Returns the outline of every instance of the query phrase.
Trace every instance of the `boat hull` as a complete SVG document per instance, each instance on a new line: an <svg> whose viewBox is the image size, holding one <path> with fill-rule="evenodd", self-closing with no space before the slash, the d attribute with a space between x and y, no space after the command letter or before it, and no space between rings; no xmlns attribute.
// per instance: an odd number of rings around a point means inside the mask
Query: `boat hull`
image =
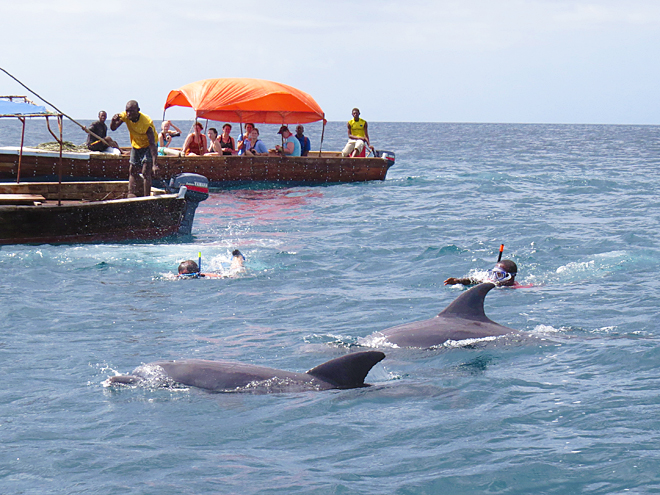
<svg viewBox="0 0 660 495"><path fill-rule="evenodd" d="M39 183L28 183L0 185L0 193L42 195L49 198L45 203L34 205L0 205L0 245L17 244L73 243L130 241L137 240L153 240L177 234L186 208L186 198L176 194L163 194L150 197L79 202L71 199L71 194L66 191L67 185L76 185L81 188L80 183L63 183L63 201L60 206L55 198L57 184L47 184L51 192L46 192ZM120 182L122 188L125 192L127 186L125 182ZM105 183L90 183L97 186Z"/></svg>
<svg viewBox="0 0 660 495"><path fill-rule="evenodd" d="M181 173L196 173L208 178L211 186L219 187L258 182L315 184L343 183L385 180L387 172L393 161L385 158L348 158L334 152L324 152L319 156L297 157L284 157L276 155L250 157L213 155L199 156L158 156L159 177L166 180ZM128 177L129 155L112 155L96 153L64 153L62 160L63 180L123 180ZM20 180L47 180L58 176L60 158L56 152L24 151L21 161ZM0 180L17 180L19 153L6 148L0 151Z"/></svg>

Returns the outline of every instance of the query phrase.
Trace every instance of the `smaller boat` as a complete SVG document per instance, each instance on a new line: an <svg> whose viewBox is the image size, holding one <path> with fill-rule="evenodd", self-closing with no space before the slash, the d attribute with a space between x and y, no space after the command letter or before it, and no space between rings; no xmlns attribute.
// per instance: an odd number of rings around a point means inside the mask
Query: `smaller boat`
<svg viewBox="0 0 660 495"><path fill-rule="evenodd" d="M152 188L152 196L127 198L128 181L70 182L29 182L0 184L0 245L15 244L76 243L154 240L172 236L191 235L194 214L199 202L208 198L208 179L196 174L182 174L171 181L169 189L176 192L171 193L163 189Z"/></svg>
<svg viewBox="0 0 660 495"><path fill-rule="evenodd" d="M208 198L208 179L204 176L192 173L179 174L171 179L168 190L153 188L150 196L128 198L128 181L105 181L63 182L63 146L62 131L64 114L50 112L28 100L25 96L0 96L0 117L17 118L22 124L21 144L17 151L19 159L15 183L0 183L0 245L20 244L72 243L153 240L176 235L190 235L195 211L199 203ZM58 182L20 182L20 176L26 118L45 117L48 129L59 144L58 161ZM50 129L49 118L57 118L59 137Z"/></svg>

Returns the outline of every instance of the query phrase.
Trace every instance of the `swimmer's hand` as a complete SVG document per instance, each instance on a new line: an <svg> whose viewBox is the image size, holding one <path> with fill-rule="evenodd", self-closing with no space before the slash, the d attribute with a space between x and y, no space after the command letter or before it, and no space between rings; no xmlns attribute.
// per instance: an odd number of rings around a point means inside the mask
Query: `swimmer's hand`
<svg viewBox="0 0 660 495"><path fill-rule="evenodd" d="M444 285L455 285L460 283L458 279L456 278L450 277L444 281Z"/></svg>

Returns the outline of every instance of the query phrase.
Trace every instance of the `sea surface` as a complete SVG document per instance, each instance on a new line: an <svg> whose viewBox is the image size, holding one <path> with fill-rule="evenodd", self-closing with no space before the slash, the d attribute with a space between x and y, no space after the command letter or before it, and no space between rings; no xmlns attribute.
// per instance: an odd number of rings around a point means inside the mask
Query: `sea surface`
<svg viewBox="0 0 660 495"><path fill-rule="evenodd" d="M384 181L311 187L216 190L198 209L192 242L82 245L1 246L0 250L0 291L3 311L0 336L0 490L4 494L518 494L660 494L660 201L660 126L466 124L370 122L369 130L375 147L396 152L396 162ZM518 280L532 288L492 290L484 301L487 315L496 322L533 335L532 343L473 342L449 344L433 350L384 348L387 357L370 371L365 389L273 394L211 393L196 389L107 388L105 379L158 359L226 359L300 372L360 348L360 339L385 328L434 316L465 290L443 285L443 281L493 267L500 244L519 268ZM176 280L173 275L179 262L202 253L203 269L226 273L235 247L246 255L246 274L214 280ZM345 122L330 122L325 132L324 149L341 149L346 138ZM6 119L0 122L0 145L19 145L20 124ZM30 121L25 135L27 145L51 140L42 122ZM64 137L79 144L85 135L67 120ZM306 125L314 149L319 148L320 125ZM267 145L276 144L275 126L260 126ZM124 129L113 136L127 145ZM192 122L176 122L187 133Z"/></svg>

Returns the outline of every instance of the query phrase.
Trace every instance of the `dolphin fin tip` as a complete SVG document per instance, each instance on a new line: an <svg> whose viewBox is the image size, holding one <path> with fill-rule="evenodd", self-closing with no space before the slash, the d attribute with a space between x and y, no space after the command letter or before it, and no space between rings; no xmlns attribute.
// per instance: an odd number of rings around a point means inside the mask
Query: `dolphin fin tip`
<svg viewBox="0 0 660 495"><path fill-rule="evenodd" d="M334 359L320 365L308 371L307 373L317 378L332 384L338 388L346 389L349 388L357 388L365 386L364 380L373 366L385 358L385 354L380 351L362 351L348 354Z"/></svg>

